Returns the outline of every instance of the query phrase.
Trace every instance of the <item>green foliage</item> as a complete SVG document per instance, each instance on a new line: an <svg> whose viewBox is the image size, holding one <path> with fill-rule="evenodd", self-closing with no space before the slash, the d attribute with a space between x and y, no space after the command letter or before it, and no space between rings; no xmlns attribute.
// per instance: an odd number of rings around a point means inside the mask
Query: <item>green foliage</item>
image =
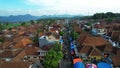
<svg viewBox="0 0 120 68"><path fill-rule="evenodd" d="M4 27L1 23L0 25L0 30L1 32L4 28Z"/></svg>
<svg viewBox="0 0 120 68"><path fill-rule="evenodd" d="M55 43L52 49L51 48L47 54L46 54L43 64L44 62L44 68L57 68L58 66L59 61L62 59L63 55L62 50L61 52L62 48L61 50L61 45L57 43Z"/></svg>
<svg viewBox="0 0 120 68"><path fill-rule="evenodd" d="M93 15L93 19L98 19L111 18L116 17L120 17L120 14L116 13L109 12L105 13L97 13Z"/></svg>
<svg viewBox="0 0 120 68"><path fill-rule="evenodd" d="M4 42L5 38L4 40L4 37L0 37L0 42Z"/></svg>
<svg viewBox="0 0 120 68"><path fill-rule="evenodd" d="M75 31L71 31L70 35L75 39L77 39L79 37L79 33L78 33Z"/></svg>
<svg viewBox="0 0 120 68"><path fill-rule="evenodd" d="M26 26L26 22L22 22L21 25L22 26Z"/></svg>
<svg viewBox="0 0 120 68"><path fill-rule="evenodd" d="M63 36L65 32L62 30L63 31L59 31L59 33L62 37Z"/></svg>
<svg viewBox="0 0 120 68"><path fill-rule="evenodd" d="M38 36L36 36L30 39L35 43L38 43L39 41Z"/></svg>
<svg viewBox="0 0 120 68"><path fill-rule="evenodd" d="M109 23L114 19L112 18L106 18L106 21Z"/></svg>
<svg viewBox="0 0 120 68"><path fill-rule="evenodd" d="M55 52L59 52L63 49L61 49L61 44L59 44L56 42L53 46L53 50L57 51Z"/></svg>
<svg viewBox="0 0 120 68"><path fill-rule="evenodd" d="M93 23L89 22L85 24L88 26L91 26L92 24Z"/></svg>
<svg viewBox="0 0 120 68"><path fill-rule="evenodd" d="M36 21L32 20L30 22L32 25L36 23L34 22Z"/></svg>
<svg viewBox="0 0 120 68"><path fill-rule="evenodd" d="M38 33L43 32L43 30L42 29L38 29L37 32Z"/></svg>

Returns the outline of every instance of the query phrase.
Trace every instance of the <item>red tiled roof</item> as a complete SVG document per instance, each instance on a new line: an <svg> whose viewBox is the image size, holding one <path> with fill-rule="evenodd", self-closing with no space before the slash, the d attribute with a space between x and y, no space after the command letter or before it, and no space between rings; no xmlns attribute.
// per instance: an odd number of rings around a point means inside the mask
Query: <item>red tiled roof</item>
<svg viewBox="0 0 120 68"><path fill-rule="evenodd" d="M77 40L79 44L82 44L85 40L87 36L88 36L90 35L84 32L82 32Z"/></svg>
<svg viewBox="0 0 120 68"><path fill-rule="evenodd" d="M101 46L96 46L96 48L100 50L102 52L104 52L104 50L106 46L107 45L103 45Z"/></svg>
<svg viewBox="0 0 120 68"><path fill-rule="evenodd" d="M50 29L51 32L54 32L59 29L53 28Z"/></svg>
<svg viewBox="0 0 120 68"><path fill-rule="evenodd" d="M14 48L17 48L26 47L27 45L32 43L32 41L26 38L24 38L18 42L19 43L15 45Z"/></svg>
<svg viewBox="0 0 120 68"><path fill-rule="evenodd" d="M82 45L93 46L101 46L107 44L107 41L101 37L99 37L87 36L85 40Z"/></svg>
<svg viewBox="0 0 120 68"><path fill-rule="evenodd" d="M112 53L116 55L117 55L117 52L118 48L114 47L113 48Z"/></svg>
<svg viewBox="0 0 120 68"><path fill-rule="evenodd" d="M31 63L29 62L1 62L0 64L0 68L29 68L29 67Z"/></svg>
<svg viewBox="0 0 120 68"><path fill-rule="evenodd" d="M76 32L81 33L82 29L79 28L79 27L75 27L73 28Z"/></svg>
<svg viewBox="0 0 120 68"><path fill-rule="evenodd" d="M101 54L98 50L94 49L93 49L90 54L89 56L101 56Z"/></svg>
<svg viewBox="0 0 120 68"><path fill-rule="evenodd" d="M34 46L29 46L31 47L28 46L25 50L26 54L29 55L36 55L38 50L39 50L39 48Z"/></svg>
<svg viewBox="0 0 120 68"><path fill-rule="evenodd" d="M113 46L111 45L106 45L104 49L104 52L112 52L113 48Z"/></svg>
<svg viewBox="0 0 120 68"><path fill-rule="evenodd" d="M117 55L119 55L120 57L120 48L118 48L117 51Z"/></svg>
<svg viewBox="0 0 120 68"><path fill-rule="evenodd" d="M78 52L83 53L89 54L90 51L91 53L92 47L90 46L85 46Z"/></svg>
<svg viewBox="0 0 120 68"><path fill-rule="evenodd" d="M63 26L60 24L55 23L51 26L53 26L53 28L61 28Z"/></svg>
<svg viewBox="0 0 120 68"><path fill-rule="evenodd" d="M5 50L4 52L0 54L0 58L9 58L7 57L11 58L14 58L21 50L12 51L10 50Z"/></svg>
<svg viewBox="0 0 120 68"><path fill-rule="evenodd" d="M8 42L4 42L2 45L2 48L4 48L8 47L11 42L9 40Z"/></svg>
<svg viewBox="0 0 120 68"><path fill-rule="evenodd" d="M111 36L114 41L119 41L120 40L119 36L120 38L120 31L113 31Z"/></svg>
<svg viewBox="0 0 120 68"><path fill-rule="evenodd" d="M120 66L120 56L113 56L112 59L114 67L115 66Z"/></svg>

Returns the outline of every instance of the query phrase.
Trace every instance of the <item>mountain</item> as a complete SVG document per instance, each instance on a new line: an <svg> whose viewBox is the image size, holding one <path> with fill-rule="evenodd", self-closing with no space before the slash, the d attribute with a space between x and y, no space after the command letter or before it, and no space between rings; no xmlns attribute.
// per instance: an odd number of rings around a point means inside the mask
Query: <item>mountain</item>
<svg viewBox="0 0 120 68"><path fill-rule="evenodd" d="M33 16L29 14L25 14L27 15L20 15L12 16L14 15L6 16L0 16L0 22L20 22L27 21L40 19L49 18L63 18L70 17L81 16L83 15L66 15L68 14L60 15L49 15L37 16Z"/></svg>
<svg viewBox="0 0 120 68"><path fill-rule="evenodd" d="M29 14L25 14L27 15L22 15L12 16L14 15L6 16L0 16L0 21L3 22L21 22L26 21L35 20L39 19L39 16L33 16Z"/></svg>

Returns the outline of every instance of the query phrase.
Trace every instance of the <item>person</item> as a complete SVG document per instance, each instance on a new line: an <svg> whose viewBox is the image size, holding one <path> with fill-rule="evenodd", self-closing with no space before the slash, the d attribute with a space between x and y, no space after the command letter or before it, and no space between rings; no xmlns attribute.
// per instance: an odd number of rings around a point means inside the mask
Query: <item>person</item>
<svg viewBox="0 0 120 68"><path fill-rule="evenodd" d="M105 53L104 56L104 62L105 62L111 65L112 63L112 62L111 58L110 58L108 53Z"/></svg>
<svg viewBox="0 0 120 68"><path fill-rule="evenodd" d="M92 63L97 64L97 61L95 56L92 61Z"/></svg>

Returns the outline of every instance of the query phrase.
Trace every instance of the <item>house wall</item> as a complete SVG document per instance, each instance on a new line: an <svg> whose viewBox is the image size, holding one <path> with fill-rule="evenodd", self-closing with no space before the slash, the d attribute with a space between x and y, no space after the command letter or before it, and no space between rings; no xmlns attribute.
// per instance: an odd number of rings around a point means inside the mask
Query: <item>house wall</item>
<svg viewBox="0 0 120 68"><path fill-rule="evenodd" d="M102 57L100 56L90 56L90 58L96 58L96 60L101 60Z"/></svg>

